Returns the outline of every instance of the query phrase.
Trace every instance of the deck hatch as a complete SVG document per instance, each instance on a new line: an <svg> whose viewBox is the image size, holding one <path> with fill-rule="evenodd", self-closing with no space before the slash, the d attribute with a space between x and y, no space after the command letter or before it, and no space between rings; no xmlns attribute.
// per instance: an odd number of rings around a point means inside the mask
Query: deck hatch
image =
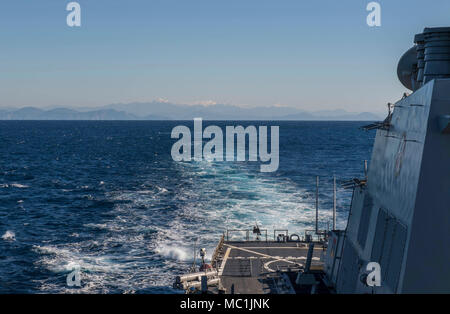
<svg viewBox="0 0 450 314"><path fill-rule="evenodd" d="M392 216L388 216L388 218L386 222L386 226L385 230L383 248L381 257L380 261L381 271L381 277L384 282L386 282L387 274L388 268L389 270L389 265L391 258L392 249L392 245L395 233L395 220Z"/></svg>
<svg viewBox="0 0 450 314"><path fill-rule="evenodd" d="M399 278L403 261L405 245L406 245L407 232L407 228L398 221L393 219L392 222L395 226L394 231L394 235L392 241L392 246L391 250L389 266L385 280L385 283L391 288L393 292L397 291Z"/></svg>
<svg viewBox="0 0 450 314"><path fill-rule="evenodd" d="M404 256L404 252L407 236L407 228L394 217L389 215L384 209L380 209L378 215L375 236L372 248L371 261L378 262L381 267L381 273L382 285L388 286L393 292L397 291L400 274Z"/></svg>
<svg viewBox="0 0 450 314"><path fill-rule="evenodd" d="M384 209L380 209L378 213L376 228L375 235L373 243L371 257L371 261L380 263L381 255L382 255L384 239L386 226L387 224L387 217L388 217L386 212Z"/></svg>
<svg viewBox="0 0 450 314"><path fill-rule="evenodd" d="M339 281L338 285L340 286L340 291L343 293L352 293L355 289L358 277L359 271L359 258L357 252L353 246L350 241L346 241L343 252L343 259L340 268L340 272L338 281Z"/></svg>

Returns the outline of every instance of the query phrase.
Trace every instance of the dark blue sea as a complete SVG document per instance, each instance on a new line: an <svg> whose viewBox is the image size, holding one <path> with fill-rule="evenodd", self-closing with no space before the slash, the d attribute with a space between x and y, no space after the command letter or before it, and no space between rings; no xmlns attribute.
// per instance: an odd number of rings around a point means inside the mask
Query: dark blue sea
<svg viewBox="0 0 450 314"><path fill-rule="evenodd" d="M172 293L171 285L175 276L188 270L192 263L194 242L207 249L209 257L221 235L226 229L250 228L257 222L263 229L289 229L289 233L300 233L314 225L316 176L320 176L320 228L327 228L331 220L333 174L339 182L364 175L363 161L370 158L375 133L359 130L367 122L207 122L224 127L228 125L280 125L280 164L277 172L260 173L260 162L174 162L169 154L174 141L170 135L173 127L183 124L192 128L193 122L156 121L0 121L0 293ZM345 227L352 192L338 187L337 227ZM66 276L78 265L81 271L81 287L67 287Z"/></svg>

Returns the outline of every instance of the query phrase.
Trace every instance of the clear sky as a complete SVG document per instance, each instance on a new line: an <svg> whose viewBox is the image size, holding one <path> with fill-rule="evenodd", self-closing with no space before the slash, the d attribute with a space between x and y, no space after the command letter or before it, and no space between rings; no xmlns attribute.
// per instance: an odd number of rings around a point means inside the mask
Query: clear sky
<svg viewBox="0 0 450 314"><path fill-rule="evenodd" d="M312 110L341 108L351 111L384 111L386 102L398 100L405 90L396 79L396 67L399 57L412 45L413 35L420 32L427 26L450 26L450 0L380 0L382 11L381 27L370 28L366 23L368 0L157 0L79 0L81 11L81 28L69 28L66 23L68 0L0 0L0 107L37 106L97 106L121 102L145 102L161 97L176 103L212 102L254 106L281 104Z"/></svg>

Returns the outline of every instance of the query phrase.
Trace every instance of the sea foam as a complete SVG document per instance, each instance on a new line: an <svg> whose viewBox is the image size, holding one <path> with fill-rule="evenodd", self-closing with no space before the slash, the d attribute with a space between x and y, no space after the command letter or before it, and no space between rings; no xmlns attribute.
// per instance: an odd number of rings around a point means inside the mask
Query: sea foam
<svg viewBox="0 0 450 314"><path fill-rule="evenodd" d="M4 233L6 234L3 234L2 239L6 241L15 241L15 233L11 231L10 232L9 230Z"/></svg>

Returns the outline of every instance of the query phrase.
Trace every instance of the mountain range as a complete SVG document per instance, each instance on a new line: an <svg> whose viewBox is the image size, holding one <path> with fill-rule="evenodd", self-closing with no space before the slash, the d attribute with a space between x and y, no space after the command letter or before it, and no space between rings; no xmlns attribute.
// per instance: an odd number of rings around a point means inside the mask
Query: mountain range
<svg viewBox="0 0 450 314"><path fill-rule="evenodd" d="M9 108L0 109L0 120L190 120L197 117L203 118L205 120L357 120L361 121L365 120L370 121L383 120L380 115L369 112L362 112L360 113L350 112L340 109L335 110L309 111L301 110L293 107L281 106L252 107L252 108L221 104L207 105L187 105L175 104L163 101L152 101L154 102L142 103L112 104L95 108L64 108L58 107L41 109L33 107L24 107L19 109Z"/></svg>

